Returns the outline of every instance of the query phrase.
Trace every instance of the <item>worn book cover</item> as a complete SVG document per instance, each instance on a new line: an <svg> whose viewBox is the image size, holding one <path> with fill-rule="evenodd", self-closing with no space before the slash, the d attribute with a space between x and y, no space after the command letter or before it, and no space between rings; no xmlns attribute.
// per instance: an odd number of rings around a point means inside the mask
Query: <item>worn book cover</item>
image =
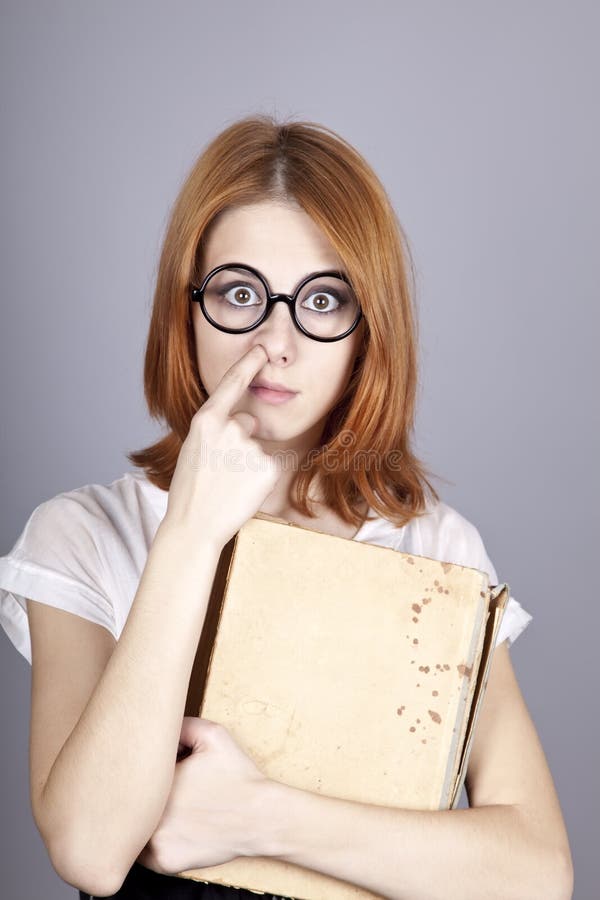
<svg viewBox="0 0 600 900"><path fill-rule="evenodd" d="M495 640L509 592L507 584L490 587L487 572L319 532L257 513L240 530L221 555L189 687L186 712L222 723L268 777L307 791L372 804L426 810L448 809L458 805L474 729L485 687ZM341 900L376 896L357 886L284 861L260 857L242 857L221 865L185 871L180 876L303 900Z"/></svg>

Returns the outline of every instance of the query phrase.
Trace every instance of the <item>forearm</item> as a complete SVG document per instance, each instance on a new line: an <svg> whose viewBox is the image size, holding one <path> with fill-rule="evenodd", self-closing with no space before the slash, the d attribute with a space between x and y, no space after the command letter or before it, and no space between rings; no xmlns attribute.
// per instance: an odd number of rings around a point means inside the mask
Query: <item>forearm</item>
<svg viewBox="0 0 600 900"><path fill-rule="evenodd" d="M126 624L81 717L54 762L43 792L44 832L52 837L52 845L69 873L85 872L87 876L99 867L116 875L126 872L156 828L170 792L189 679L204 620L220 551L200 541L192 548L183 544L176 532L159 528L149 554Z"/></svg>
<svg viewBox="0 0 600 900"><path fill-rule="evenodd" d="M510 900L564 898L569 896L561 886L564 882L559 863L540 845L517 806L499 805L457 810L426 811L389 808L337 799L271 782L268 786L256 855L272 856L355 884L383 897L399 900L485 900Z"/></svg>

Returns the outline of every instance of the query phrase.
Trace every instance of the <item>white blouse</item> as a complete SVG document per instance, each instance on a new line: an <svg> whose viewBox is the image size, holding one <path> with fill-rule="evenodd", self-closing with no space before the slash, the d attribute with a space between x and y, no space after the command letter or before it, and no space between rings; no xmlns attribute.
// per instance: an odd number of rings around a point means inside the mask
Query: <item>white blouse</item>
<svg viewBox="0 0 600 900"><path fill-rule="evenodd" d="M168 493L153 485L141 470L131 470L109 484L89 484L60 494L36 506L12 549L0 559L0 623L17 650L31 663L31 649L26 597L81 616L104 627L118 640L130 610L155 533L166 512ZM491 586L498 583L498 578L477 528L453 508L442 502L430 502L424 515L413 519L401 529L381 517L365 521L353 539L482 570L488 573ZM533 618L511 595L502 620L496 645L507 639L511 645Z"/></svg>

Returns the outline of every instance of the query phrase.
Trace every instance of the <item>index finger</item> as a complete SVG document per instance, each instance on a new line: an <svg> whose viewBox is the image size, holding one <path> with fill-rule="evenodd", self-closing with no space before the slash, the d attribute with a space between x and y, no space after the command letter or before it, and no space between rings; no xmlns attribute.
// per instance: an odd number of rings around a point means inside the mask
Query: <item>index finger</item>
<svg viewBox="0 0 600 900"><path fill-rule="evenodd" d="M204 405L209 405L218 409L225 416L229 415L234 405L242 396L254 377L267 360L268 356L262 345L255 345L229 368L222 377L219 383Z"/></svg>

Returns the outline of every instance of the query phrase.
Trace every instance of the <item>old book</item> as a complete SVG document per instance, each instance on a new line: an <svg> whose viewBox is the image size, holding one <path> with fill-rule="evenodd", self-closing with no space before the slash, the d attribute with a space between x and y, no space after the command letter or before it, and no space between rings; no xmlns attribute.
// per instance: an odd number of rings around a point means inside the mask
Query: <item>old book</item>
<svg viewBox="0 0 600 900"><path fill-rule="evenodd" d="M258 513L241 528L222 553L190 682L186 712L222 723L267 776L301 789L365 803L425 810L453 809L459 801L477 716L483 697L496 636L509 593L508 584L490 586L487 572L314 531ZM181 876L301 900L342 900L377 896L350 883L283 861L260 857L241 857L220 865L185 871Z"/></svg>

